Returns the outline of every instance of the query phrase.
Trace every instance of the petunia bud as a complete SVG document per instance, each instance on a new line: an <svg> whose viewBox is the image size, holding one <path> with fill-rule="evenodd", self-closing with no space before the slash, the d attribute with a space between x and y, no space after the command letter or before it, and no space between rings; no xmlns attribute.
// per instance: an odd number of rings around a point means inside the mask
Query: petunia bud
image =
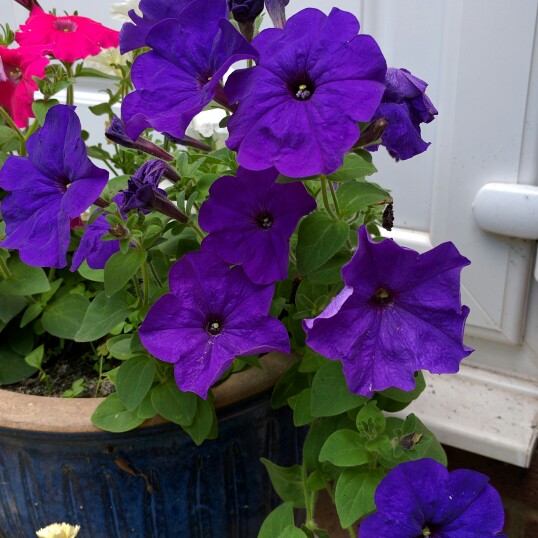
<svg viewBox="0 0 538 538"><path fill-rule="evenodd" d="M394 217L393 204L389 203L384 210L382 216L382 226L385 230L390 231L392 230L394 221Z"/></svg>
<svg viewBox="0 0 538 538"><path fill-rule="evenodd" d="M24 7L30 11L35 7L41 8L41 7L37 1L38 0L15 0L16 2Z"/></svg>
<svg viewBox="0 0 538 538"><path fill-rule="evenodd" d="M235 20L239 23L253 22L261 13L264 7L264 0L228 0L228 6Z"/></svg>
<svg viewBox="0 0 538 538"><path fill-rule="evenodd" d="M116 116L113 116L112 122L105 135L108 139L124 147L135 149L162 159L168 161L174 161L173 157L161 148L150 141L141 137L139 137L134 141L127 135L124 124L121 119Z"/></svg>
<svg viewBox="0 0 538 538"><path fill-rule="evenodd" d="M290 0L266 0L266 5L268 13L271 18L273 23L276 28L284 28L285 22L286 24L285 8L288 4Z"/></svg>

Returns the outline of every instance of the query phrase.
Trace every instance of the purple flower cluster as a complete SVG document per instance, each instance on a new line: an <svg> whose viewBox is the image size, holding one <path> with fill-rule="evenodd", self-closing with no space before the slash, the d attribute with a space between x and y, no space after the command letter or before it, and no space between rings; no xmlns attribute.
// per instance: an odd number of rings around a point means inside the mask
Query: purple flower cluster
<svg viewBox="0 0 538 538"><path fill-rule="evenodd" d="M381 138L382 143L396 160L406 160L425 151L429 145L421 137L420 124L433 121L437 111L426 94L427 83L412 75L409 71L402 69L388 68L385 81L386 89L381 103L373 118L374 121L381 118L385 118L388 124ZM370 146L369 150L377 150L379 146Z"/></svg>
<svg viewBox="0 0 538 538"><path fill-rule="evenodd" d="M193 0L175 18L163 20L152 26L145 36L145 42L152 50L138 57L133 65L132 78L136 90L125 98L122 105L122 114L128 136L134 141L143 130L150 127L178 138L184 138L186 129L194 116L213 100L226 104L221 80L232 64L240 60L255 58L258 54L226 18L227 12L226 2L220 1Z"/></svg>
<svg viewBox="0 0 538 538"><path fill-rule="evenodd" d="M210 189L210 197L201 207L199 218L200 227L210 233L203 241L203 248L213 251L229 263L241 265L250 279L256 284L269 284L286 279L289 259L289 242L299 220L316 208L316 203L301 183L283 184L274 183L278 174L275 169L254 172L239 168L237 177L225 176L216 181Z"/></svg>
<svg viewBox="0 0 538 538"><path fill-rule="evenodd" d="M431 459L422 459L401 464L389 472L377 488L375 495L377 512L367 517L360 525L360 538L486 538L490 537L507 538L502 532L504 521L504 513L501 500L497 492L489 483L488 477L480 473L464 469L456 470L449 473L443 465Z"/></svg>
<svg viewBox="0 0 538 538"><path fill-rule="evenodd" d="M0 171L0 187L9 192L2 202L2 216L5 221L7 238L0 244L3 248L18 249L21 260L29 265L61 268L67 265L66 255L70 240L70 221L80 216L100 195L108 180L108 172L97 167L89 160L81 133L81 124L72 106L55 105L48 112L43 127L29 138L27 145L28 157L10 156Z"/></svg>
<svg viewBox="0 0 538 538"><path fill-rule="evenodd" d="M252 43L260 56L255 68L236 71L230 76L225 89L230 103L239 103L228 124L230 135L226 145L238 153L237 158L240 165L251 170L261 170L274 166L280 173L293 177L303 177L318 174L330 174L341 166L344 156L360 136L358 122L369 122L381 101L385 86L386 62L377 44L370 36L358 35L359 23L352 14L334 8L328 16L316 9L306 9L291 17L283 29L268 29L259 34Z"/></svg>
<svg viewBox="0 0 538 538"><path fill-rule="evenodd" d="M274 285L258 285L250 281L240 266L233 267L218 258L213 252L202 250L187 255L173 265L169 275L170 294L164 295L151 308L139 331L140 339L147 350L161 360L173 363L176 382L180 390L193 392L206 399L209 389L231 364L236 356L277 351L288 353L290 345L286 329L282 323L268 314L274 291Z"/></svg>
<svg viewBox="0 0 538 538"><path fill-rule="evenodd" d="M458 371L460 361L474 351L463 344L463 329L470 309L460 303L460 271L471 262L459 254L453 243L445 243L423 254L399 246L391 239L373 242L364 226L358 230L359 246L352 260L341 270L345 286L340 293L318 317L303 321L308 346L328 358L341 361L350 392L371 397L374 392L394 387L407 391L414 389L414 373L422 368L434 373L454 373Z"/></svg>

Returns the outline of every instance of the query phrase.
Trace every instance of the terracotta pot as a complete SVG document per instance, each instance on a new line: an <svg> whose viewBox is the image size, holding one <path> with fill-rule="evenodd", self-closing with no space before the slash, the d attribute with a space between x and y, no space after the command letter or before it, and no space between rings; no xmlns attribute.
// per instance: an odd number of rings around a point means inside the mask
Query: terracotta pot
<svg viewBox="0 0 538 538"><path fill-rule="evenodd" d="M81 538L149 537L214 538L248 538L256 536L263 519L278 502L259 458L263 456L282 465L291 465L298 461L296 432L287 409L272 411L269 400L270 389L292 362L291 358L272 353L262 359L263 369L250 369L232 376L214 390L219 419L219 438L197 447L181 428L158 417L127 433L114 434L97 430L89 419L101 399L67 399L30 396L0 390L0 537L27 538L34 535L36 530L51 523L64 521L81 525Z"/></svg>

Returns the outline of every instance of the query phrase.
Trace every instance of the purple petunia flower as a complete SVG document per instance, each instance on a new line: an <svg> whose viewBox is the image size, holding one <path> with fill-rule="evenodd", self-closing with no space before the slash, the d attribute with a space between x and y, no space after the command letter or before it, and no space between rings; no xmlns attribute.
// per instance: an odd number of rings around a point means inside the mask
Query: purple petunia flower
<svg viewBox="0 0 538 538"><path fill-rule="evenodd" d="M157 24L163 20L168 19L177 19L181 13L193 0L141 0L139 4L139 9L142 13L142 18L133 10L129 10L129 15L133 23L125 23L122 27L120 34L120 50L122 54L146 45L146 37L150 30ZM212 0L212 2L225 4L225 0Z"/></svg>
<svg viewBox="0 0 538 538"><path fill-rule="evenodd" d="M240 23L254 21L262 12L264 8L264 0L227 0L230 11L232 13L235 20Z"/></svg>
<svg viewBox="0 0 538 538"><path fill-rule="evenodd" d="M119 240L112 240L102 241L102 236L108 233L111 227L107 220L105 215L100 215L94 222L88 225L81 240L78 248L73 255L71 271L76 271L85 259L91 269L103 269L110 257L120 249Z"/></svg>
<svg viewBox="0 0 538 538"><path fill-rule="evenodd" d="M423 254L398 246L393 240L387 239L380 242L373 242L364 226L358 230L359 247L352 259L342 270L345 287L317 318L304 320L303 326L307 334L307 344L314 350L328 358L342 361L344 373L350 392L371 397L372 392L394 387L407 391L414 389L414 372L424 369L434 373L454 373L458 371L460 361L473 351L463 344L463 330L469 309L460 303L460 273L462 268L470 263L450 242L444 243Z"/></svg>
<svg viewBox="0 0 538 538"><path fill-rule="evenodd" d="M230 134L227 144L229 148L238 152L237 158L240 165L251 170L260 170L274 166L284 175L295 177L332 173L342 165L344 156L359 138L358 121L369 121L379 105L385 88L383 84L386 70L386 62L376 42L370 36L358 35L359 23L354 15L334 8L328 16L316 9L305 9L289 19L284 29L268 29L259 34L252 43L260 55L257 67L235 71L227 81L225 91L230 103L238 102L238 108L227 123Z"/></svg>
<svg viewBox="0 0 538 538"><path fill-rule="evenodd" d="M314 210L316 206L315 200L310 196L302 183L279 184L275 182L278 172L274 169L257 172L253 172L239 168L236 177L227 176L219 179L211 186L209 199L201 206L199 217L200 226L210 234L203 240L203 247L214 251L229 263L242 265L248 277L257 284L269 284L286 278L289 259L289 240L300 218Z"/></svg>
<svg viewBox="0 0 538 538"><path fill-rule="evenodd" d="M176 382L181 390L195 393L205 399L209 389L231 364L236 356L276 351L289 353L289 339L285 328L282 323L268 314L275 286L262 286L254 284L248 279L240 265L230 268L229 264L221 260L212 252L202 250L188 254L172 266L169 276L170 294L164 295L152 306L139 330L140 339L145 348L160 360L173 363Z"/></svg>
<svg viewBox="0 0 538 538"><path fill-rule="evenodd" d="M5 221L7 238L0 244L3 248L18 249L21 260L29 265L60 268L67 264L66 255L70 240L70 219L76 219L98 198L108 180L108 172L95 166L87 156L87 151L81 136L81 124L72 106L56 105L48 111L43 127L27 140L28 157L10 156L0 171L0 187L10 192L2 201L2 216Z"/></svg>
<svg viewBox="0 0 538 538"><path fill-rule="evenodd" d="M430 123L438 113L431 101L426 94L427 83L413 75L408 71L404 69L388 68L385 83L387 88L383 96L382 102L374 115L373 119L386 118L388 124L381 137L382 143L387 149L390 155L397 160L406 160L425 151L430 144L425 142L421 137L420 123ZM375 151L380 146L376 145L368 148Z"/></svg>
<svg viewBox="0 0 538 538"><path fill-rule="evenodd" d="M361 538L486 538L490 537L507 538L502 532L504 523L504 512L499 493L490 485L488 476L474 471L463 469L453 471L449 473L443 465L431 459L423 459L404 463L391 470L378 486L375 495L377 512L367 517L360 525L359 533Z"/></svg>
<svg viewBox="0 0 538 538"><path fill-rule="evenodd" d="M167 163L157 159L152 159L143 164L129 180L127 189L120 191L121 198L114 199L117 201L120 214L125 218L127 214L130 210L136 209L140 211L146 211L155 210L175 219L185 223L189 219L168 199L166 191L158 187L161 180L165 177L174 181L179 181L180 178L172 167Z"/></svg>
<svg viewBox="0 0 538 538"><path fill-rule="evenodd" d="M137 138L144 129L150 127L178 138L184 138L186 130L193 117L214 99L222 103L226 101L220 81L232 64L240 60L256 58L257 54L253 48L225 17L226 13L226 3L195 0L182 11L180 18L162 21L149 32L146 41L153 50L138 57L133 64L132 77L136 90L125 98L122 105L122 113L128 135L133 139Z"/></svg>

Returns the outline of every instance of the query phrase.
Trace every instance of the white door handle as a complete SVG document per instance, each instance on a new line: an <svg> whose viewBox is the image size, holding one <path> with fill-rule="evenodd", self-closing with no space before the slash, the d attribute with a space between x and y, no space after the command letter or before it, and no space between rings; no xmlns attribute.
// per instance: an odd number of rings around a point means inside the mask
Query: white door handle
<svg viewBox="0 0 538 538"><path fill-rule="evenodd" d="M498 183L488 183L481 188L474 199L472 207L474 217L478 225L485 231L516 238L538 240L538 187L529 185Z"/></svg>

